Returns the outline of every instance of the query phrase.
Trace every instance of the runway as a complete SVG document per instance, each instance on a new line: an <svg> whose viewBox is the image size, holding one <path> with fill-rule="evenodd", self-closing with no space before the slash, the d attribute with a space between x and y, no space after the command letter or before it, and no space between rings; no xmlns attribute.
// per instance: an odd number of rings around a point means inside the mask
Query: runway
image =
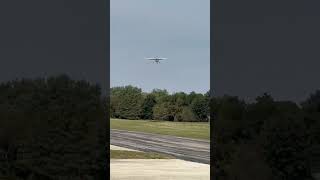
<svg viewBox="0 0 320 180"><path fill-rule="evenodd" d="M210 142L205 140L198 140L186 138L182 138L173 136L153 134L147 133L128 131L111 129L110 136L110 141L111 145L114 145L129 148L146 152L156 152L171 155L179 159L207 164L210 164Z"/></svg>

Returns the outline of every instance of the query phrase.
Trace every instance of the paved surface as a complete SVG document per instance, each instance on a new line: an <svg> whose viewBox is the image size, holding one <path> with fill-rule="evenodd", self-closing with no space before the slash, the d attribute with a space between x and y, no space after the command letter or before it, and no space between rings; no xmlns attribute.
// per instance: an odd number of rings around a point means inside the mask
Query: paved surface
<svg viewBox="0 0 320 180"><path fill-rule="evenodd" d="M206 164L191 162L175 159L122 159L111 159L110 164L111 180L210 180L210 166Z"/></svg>
<svg viewBox="0 0 320 180"><path fill-rule="evenodd" d="M114 145L128 148L148 152L155 152L167 154L171 155L179 159L201 163L210 164L210 141L181 138L173 136L162 135L146 133L128 131L120 130L116 130L112 129L110 136L111 137L110 144Z"/></svg>
<svg viewBox="0 0 320 180"><path fill-rule="evenodd" d="M117 150L130 151L140 152L140 151L127 148L117 146L111 145L110 146L110 150Z"/></svg>

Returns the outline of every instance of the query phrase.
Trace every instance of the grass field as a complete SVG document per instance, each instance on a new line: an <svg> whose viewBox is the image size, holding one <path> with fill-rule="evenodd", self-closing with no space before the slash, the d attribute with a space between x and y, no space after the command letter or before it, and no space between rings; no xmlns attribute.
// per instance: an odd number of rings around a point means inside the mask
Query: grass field
<svg viewBox="0 0 320 180"><path fill-rule="evenodd" d="M152 133L158 134L178 136L179 137L183 137L208 140L210 139L210 125L209 123L197 122L172 122L164 121L142 120L129 120L115 119L111 119L111 129L115 129L133 131Z"/></svg>
<svg viewBox="0 0 320 180"><path fill-rule="evenodd" d="M149 152L139 152L133 151L115 150L110 150L110 158L113 159L171 159L174 157L170 157L172 156L157 153Z"/></svg>

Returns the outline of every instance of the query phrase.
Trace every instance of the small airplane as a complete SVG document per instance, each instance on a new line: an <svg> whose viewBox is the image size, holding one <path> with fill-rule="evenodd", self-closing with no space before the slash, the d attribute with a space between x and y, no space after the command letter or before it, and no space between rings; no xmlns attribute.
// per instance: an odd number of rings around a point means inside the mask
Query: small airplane
<svg viewBox="0 0 320 180"><path fill-rule="evenodd" d="M151 60L152 60L158 64L158 62L159 64L161 60L165 60L168 58L163 58L156 57L152 58L146 58L144 59Z"/></svg>

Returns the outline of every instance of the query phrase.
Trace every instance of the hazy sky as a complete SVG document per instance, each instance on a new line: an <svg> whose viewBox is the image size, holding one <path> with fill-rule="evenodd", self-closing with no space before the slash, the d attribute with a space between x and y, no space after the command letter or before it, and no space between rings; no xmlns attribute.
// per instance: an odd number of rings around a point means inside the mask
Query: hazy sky
<svg viewBox="0 0 320 180"><path fill-rule="evenodd" d="M167 89L170 93L180 91L189 92L194 91L203 93L209 90L210 84L210 70L209 66L210 62L210 13L209 0L140 0L136 1L128 0L111 0L111 16L110 20L111 30L111 58L110 62L111 66L111 87L115 86L130 85L138 86L144 91L150 91L155 88ZM143 58L153 56L165 57L169 59L160 64L156 64Z"/></svg>
<svg viewBox="0 0 320 180"><path fill-rule="evenodd" d="M215 18L210 19L214 22L213 36L215 47L215 54L212 66L212 74L213 88L215 95L220 96L224 94L228 94L250 99L267 92L277 99L282 100L293 100L299 102L303 100L320 87L319 81L320 73L319 69L320 65L320 10L319 12L320 1L302 1L296 0L290 1L280 1L274 0L266 1L246 0L242 1L236 0L229 0L227 1L214 1L212 12L216 14Z"/></svg>
<svg viewBox="0 0 320 180"><path fill-rule="evenodd" d="M98 83L104 88L103 92L109 89L109 80L107 68L107 51L109 42L106 36L108 27L108 19L104 0L96 0L88 2L87 0L56 0L52 1L34 0L16 0L14 1L0 1L0 21L1 25L0 32L0 82L11 80L18 78L29 78L42 77L61 74L66 74L75 79L84 79L94 83Z"/></svg>

